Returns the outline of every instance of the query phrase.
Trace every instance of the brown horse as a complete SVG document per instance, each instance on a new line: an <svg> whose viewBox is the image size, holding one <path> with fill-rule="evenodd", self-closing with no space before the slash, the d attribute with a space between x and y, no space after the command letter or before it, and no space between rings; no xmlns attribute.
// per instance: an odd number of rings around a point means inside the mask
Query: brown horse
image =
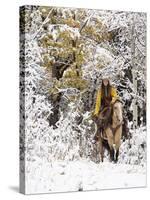
<svg viewBox="0 0 150 200"><path fill-rule="evenodd" d="M112 119L110 123L108 123L108 124L101 133L97 134L98 135L99 149L100 149L101 161L103 162L104 147L108 147L110 153L110 157L111 161L117 162L118 160L119 150L121 142L122 132L123 117L122 110L122 103L118 100L117 100L112 104L111 109L111 115L112 113L111 119ZM105 120L105 117L101 115L103 114L101 112L99 118ZM97 122L97 124L97 130L99 127Z"/></svg>

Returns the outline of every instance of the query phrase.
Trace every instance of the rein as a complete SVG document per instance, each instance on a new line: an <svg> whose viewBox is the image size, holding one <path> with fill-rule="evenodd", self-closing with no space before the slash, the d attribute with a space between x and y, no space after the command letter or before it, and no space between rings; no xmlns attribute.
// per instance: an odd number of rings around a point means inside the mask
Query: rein
<svg viewBox="0 0 150 200"><path fill-rule="evenodd" d="M122 125L123 123L123 119L121 122L122 123L119 123L114 129L111 124L110 126L109 124L108 128L110 128L114 136L116 132ZM113 107L116 102L117 101L121 103L122 103L121 100L117 99L116 101L111 104L111 108L113 109ZM106 140L108 140L108 138L103 136L105 135L102 133L101 132L101 137ZM102 118L105 119L105 118L106 117ZM100 117L101 119L101 116ZM105 131L104 130L104 132L105 132Z"/></svg>
<svg viewBox="0 0 150 200"><path fill-rule="evenodd" d="M114 136L116 132L122 125L123 123L123 121L114 128L110 125L108 128L110 128ZM105 139L103 140L108 140L108 138L104 136L104 135L101 131L101 138ZM105 132L105 131L104 130L104 132Z"/></svg>
<svg viewBox="0 0 150 200"><path fill-rule="evenodd" d="M114 135L118 129L122 126L123 122L123 121L114 128L111 126L108 127L111 129L111 130Z"/></svg>
<svg viewBox="0 0 150 200"><path fill-rule="evenodd" d="M116 132L122 125L123 123L123 121L114 128L111 126L107 127L110 128L114 136ZM105 139L103 140L108 140L108 138L104 136L104 135L101 131L101 138ZM105 130L104 131L105 133Z"/></svg>
<svg viewBox="0 0 150 200"><path fill-rule="evenodd" d="M107 116L104 116L103 118L103 113L110 107L105 107L101 112L99 116L98 117L98 118L103 120L104 118L104 120L107 119Z"/></svg>

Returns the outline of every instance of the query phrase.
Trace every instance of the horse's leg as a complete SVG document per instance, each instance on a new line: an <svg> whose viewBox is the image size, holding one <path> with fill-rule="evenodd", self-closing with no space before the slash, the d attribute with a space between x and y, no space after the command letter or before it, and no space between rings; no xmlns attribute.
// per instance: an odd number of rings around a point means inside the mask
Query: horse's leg
<svg viewBox="0 0 150 200"><path fill-rule="evenodd" d="M115 143L116 154L115 157L115 162L119 161L118 160L119 153L119 149L121 144L121 139L122 131L122 127L121 127L116 131L114 139Z"/></svg>
<svg viewBox="0 0 150 200"><path fill-rule="evenodd" d="M110 149L110 157L111 161L114 161L114 152L115 154L113 144L114 143L114 139L113 134L110 128L108 128L106 129L106 133L108 141L108 142Z"/></svg>
<svg viewBox="0 0 150 200"><path fill-rule="evenodd" d="M119 149L117 149L116 152L115 162L117 163L118 161Z"/></svg>
<svg viewBox="0 0 150 200"><path fill-rule="evenodd" d="M115 153L113 146L111 149L110 147L110 157L111 161L114 161L114 157Z"/></svg>
<svg viewBox="0 0 150 200"><path fill-rule="evenodd" d="M104 152L103 143L102 142L102 138L100 136L99 140L99 144L100 152L101 162L103 162Z"/></svg>

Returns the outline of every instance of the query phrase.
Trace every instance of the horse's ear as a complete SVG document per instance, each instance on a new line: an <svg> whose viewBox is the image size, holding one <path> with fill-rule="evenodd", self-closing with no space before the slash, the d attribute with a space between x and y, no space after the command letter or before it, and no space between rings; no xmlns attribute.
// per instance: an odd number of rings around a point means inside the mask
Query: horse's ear
<svg viewBox="0 0 150 200"><path fill-rule="evenodd" d="M123 101L120 99L116 99L115 103L117 102L121 102L119 103L123 104Z"/></svg>

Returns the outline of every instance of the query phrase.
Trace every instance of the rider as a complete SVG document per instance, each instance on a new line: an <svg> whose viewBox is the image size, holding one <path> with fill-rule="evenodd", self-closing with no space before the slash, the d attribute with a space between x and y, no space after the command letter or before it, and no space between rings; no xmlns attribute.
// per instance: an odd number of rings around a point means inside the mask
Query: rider
<svg viewBox="0 0 150 200"><path fill-rule="evenodd" d="M117 93L116 88L111 85L109 79L107 78L103 78L102 81L101 87L102 88L98 89L97 93L95 109L93 116L93 118L95 121L98 120L99 113L100 113L106 109L106 111L105 113L108 117L109 118L111 114L111 104L113 104L119 97ZM107 121L108 120L101 120L100 123L100 130L97 130L101 132L106 125ZM98 134L97 132L94 138L95 142L97 140L97 136Z"/></svg>

